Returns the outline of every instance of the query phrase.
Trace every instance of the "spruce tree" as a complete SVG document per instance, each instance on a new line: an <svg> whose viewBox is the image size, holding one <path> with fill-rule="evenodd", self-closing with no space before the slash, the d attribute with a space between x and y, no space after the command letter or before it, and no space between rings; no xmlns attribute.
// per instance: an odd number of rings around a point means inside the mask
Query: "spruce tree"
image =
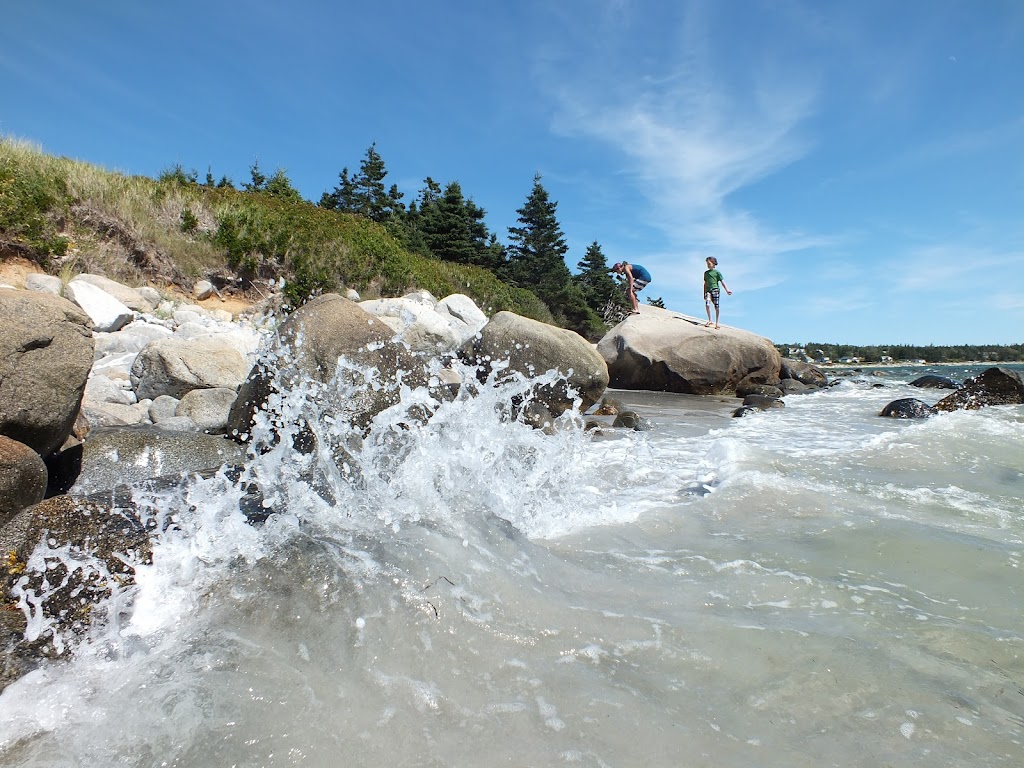
<svg viewBox="0 0 1024 768"><path fill-rule="evenodd" d="M401 201L403 195L394 184L387 190L384 183L387 173L384 162L374 143L368 148L358 173L350 178L347 166L339 175L339 183L332 192L323 194L320 201L320 206L350 213L358 214L382 223L399 219L405 214L405 208Z"/></svg>
<svg viewBox="0 0 1024 768"><path fill-rule="evenodd" d="M258 159L256 159L250 169L251 181L247 183L243 183L243 189L248 192L256 192L263 191L267 182L267 177L260 171Z"/></svg>
<svg viewBox="0 0 1024 768"><path fill-rule="evenodd" d="M465 199L459 182L451 182L445 188L443 194L426 201L420 211L420 226L429 249L437 258L467 264L487 265L489 258L488 240L489 234L483 222L485 212L470 200Z"/></svg>
<svg viewBox="0 0 1024 768"><path fill-rule="evenodd" d="M617 289L616 283L610 274L606 259L598 242L594 241L588 248L584 257L577 265L579 272L573 279L581 289L588 305L598 313L602 312L605 305L610 297Z"/></svg>
<svg viewBox="0 0 1024 768"><path fill-rule="evenodd" d="M531 192L522 208L517 210L519 226L509 228L509 243L504 273L506 278L519 286L531 289L551 307L554 299L571 283L571 274L563 259L568 248L556 216L557 203L550 200L548 193L542 184L540 174L536 174Z"/></svg>
<svg viewBox="0 0 1024 768"><path fill-rule="evenodd" d="M262 191L272 196L295 202L302 202L301 194L295 189L287 175L285 169L278 168L274 173L266 182Z"/></svg>

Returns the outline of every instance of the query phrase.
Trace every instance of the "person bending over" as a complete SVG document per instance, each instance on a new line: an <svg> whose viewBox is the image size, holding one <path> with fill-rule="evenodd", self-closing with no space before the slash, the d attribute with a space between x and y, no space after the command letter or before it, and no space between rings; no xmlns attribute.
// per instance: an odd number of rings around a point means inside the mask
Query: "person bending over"
<svg viewBox="0 0 1024 768"><path fill-rule="evenodd" d="M625 274L627 282L627 291L631 304L631 314L639 314L639 303L636 295L651 282L651 276L646 268L638 264L630 264L623 261L613 265L612 271L618 274Z"/></svg>
<svg viewBox="0 0 1024 768"><path fill-rule="evenodd" d="M704 274L704 297L708 321L704 327L710 327L712 323L711 316L711 305L714 304L715 316L715 329L719 329L720 303L720 293L719 286L725 290L727 294L731 296L731 292L727 287L721 273L717 268L717 259L709 256L706 260L707 269Z"/></svg>

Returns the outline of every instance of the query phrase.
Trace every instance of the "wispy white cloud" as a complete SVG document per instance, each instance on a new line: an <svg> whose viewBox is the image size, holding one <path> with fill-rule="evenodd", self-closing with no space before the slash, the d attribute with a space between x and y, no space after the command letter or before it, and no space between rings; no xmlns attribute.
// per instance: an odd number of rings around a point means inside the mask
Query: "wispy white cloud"
<svg viewBox="0 0 1024 768"><path fill-rule="evenodd" d="M766 63L755 75L729 78L727 72L715 70L717 52L711 46L712 36L697 13L679 19L681 43L670 59L651 62L641 73L617 59L600 64L610 79L595 77L588 57L578 70L569 68L555 91L558 104L553 124L557 133L594 139L615 149L624 160L625 170L649 205L647 214L673 244L719 252L768 256L824 245L828 241L821 236L777 230L730 200L731 196L803 157L813 147L802 126L814 114L818 91L810 77ZM620 49L603 38L597 41L603 51Z"/></svg>
<svg viewBox="0 0 1024 768"><path fill-rule="evenodd" d="M940 293L961 294L969 293L976 295L990 290L995 286L1009 283L1021 285L1024 280L1024 251L1010 252L997 252L967 244L944 244L916 248L900 259L892 277L893 288L902 292Z"/></svg>

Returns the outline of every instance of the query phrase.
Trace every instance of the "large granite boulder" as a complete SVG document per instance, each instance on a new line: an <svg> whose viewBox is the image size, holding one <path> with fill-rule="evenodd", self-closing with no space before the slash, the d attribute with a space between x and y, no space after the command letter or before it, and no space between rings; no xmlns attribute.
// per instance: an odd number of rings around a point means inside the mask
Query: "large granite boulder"
<svg viewBox="0 0 1024 768"><path fill-rule="evenodd" d="M119 301L130 309L137 312L151 312L157 305L138 290L101 275L84 273L74 277L69 284L73 286L77 283L85 282L99 288Z"/></svg>
<svg viewBox="0 0 1024 768"><path fill-rule="evenodd" d="M288 317L278 330L278 348L272 356L272 362L261 361L254 366L240 389L228 419L227 432L246 440L256 413L264 409L274 392L286 392L309 383L332 386L342 398L329 403L332 416L365 429L375 415L398 402L403 384L412 387L427 385L429 378L424 361L402 344L393 340L394 331L380 319L368 313L356 303L337 294L324 294L305 304Z"/></svg>
<svg viewBox="0 0 1024 768"><path fill-rule="evenodd" d="M641 306L640 314L630 316L612 329L598 342L597 349L607 363L612 387L624 389L663 391L697 395L733 394L740 385L761 384L776 386L780 383L781 358L776 348L769 340L746 331L725 326L717 330L706 327L699 319L651 306Z"/></svg>
<svg viewBox="0 0 1024 768"><path fill-rule="evenodd" d="M77 415L93 360L93 344L90 319L71 302L48 293L0 289L0 381L0 433L27 445L44 457L59 448L70 434Z"/></svg>
<svg viewBox="0 0 1024 768"><path fill-rule="evenodd" d="M0 527L5 524L9 516L21 509L39 502L43 499L47 486L48 474L46 466L38 454L26 445L6 437L0 436Z"/></svg>
<svg viewBox="0 0 1024 768"><path fill-rule="evenodd" d="M992 405L1009 405L1024 404L1024 383L1018 373L1005 367L990 367L977 376L965 381L962 387L935 404L936 410L945 412L964 409L973 410Z"/></svg>
<svg viewBox="0 0 1024 768"><path fill-rule="evenodd" d="M71 281L65 288L65 295L80 307L90 317L93 330L104 332L115 332L134 320L135 313L122 302L102 289L88 282L82 281Z"/></svg>
<svg viewBox="0 0 1024 768"><path fill-rule="evenodd" d="M555 417L574 405L573 390L582 400L580 411L585 411L599 401L609 382L608 369L603 359L587 341L577 333L523 317L511 312L503 311L494 315L476 337L467 341L459 351L460 358L472 365L479 365L482 380L488 376L495 363L507 364L501 375L518 373L530 378L554 370L560 375L557 383L536 388L533 393Z"/></svg>
<svg viewBox="0 0 1024 768"><path fill-rule="evenodd" d="M213 336L189 340L180 340L175 338L159 339L149 343L138 355L131 367L131 380L139 400L156 398L161 395L169 395L180 399L190 390L208 388L237 388L245 380L249 366L242 354L228 341Z"/></svg>

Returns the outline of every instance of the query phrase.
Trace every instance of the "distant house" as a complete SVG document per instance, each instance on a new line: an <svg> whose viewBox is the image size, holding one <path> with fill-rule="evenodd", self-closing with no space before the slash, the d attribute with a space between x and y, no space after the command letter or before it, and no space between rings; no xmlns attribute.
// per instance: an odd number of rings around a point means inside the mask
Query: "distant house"
<svg viewBox="0 0 1024 768"><path fill-rule="evenodd" d="M890 363L894 362L894 360L891 356L885 355L883 355L880 359L881 364L882 363Z"/></svg>
<svg viewBox="0 0 1024 768"><path fill-rule="evenodd" d="M842 364L856 364L861 362L861 358L854 356L848 357L843 357L838 361Z"/></svg>

